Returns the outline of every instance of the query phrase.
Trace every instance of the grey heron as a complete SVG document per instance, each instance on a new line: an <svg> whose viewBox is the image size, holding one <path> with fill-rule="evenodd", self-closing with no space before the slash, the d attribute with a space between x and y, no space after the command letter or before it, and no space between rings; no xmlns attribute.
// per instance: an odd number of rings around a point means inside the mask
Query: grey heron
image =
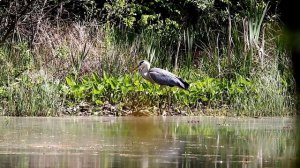
<svg viewBox="0 0 300 168"><path fill-rule="evenodd" d="M188 90L189 86L189 84L185 81L179 77L172 73L166 70L158 68L150 68L150 64L147 60L143 60L139 62L138 66L137 66L132 70L134 70L138 69L143 78L151 82L151 83L155 83L160 85L163 86L168 86L172 87L176 86L183 89Z"/></svg>
<svg viewBox="0 0 300 168"><path fill-rule="evenodd" d="M189 84L185 81L179 77L172 73L166 70L158 68L150 68L150 64L147 60L143 60L139 62L138 66L135 67L132 71L137 69L140 71L139 72L143 78L153 83L157 84L161 86L168 86L173 87L175 86L183 89L188 90L189 86ZM159 109L161 114L162 114L161 109L161 104L159 100ZM170 106L170 95L168 96L169 98L169 108ZM161 100L161 94L159 97L160 97ZM169 91L168 94L170 93Z"/></svg>

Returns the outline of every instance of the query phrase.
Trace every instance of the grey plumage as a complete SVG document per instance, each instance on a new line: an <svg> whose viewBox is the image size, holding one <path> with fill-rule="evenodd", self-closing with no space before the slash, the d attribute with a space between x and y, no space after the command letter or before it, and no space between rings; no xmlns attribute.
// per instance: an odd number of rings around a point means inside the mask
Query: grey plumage
<svg viewBox="0 0 300 168"><path fill-rule="evenodd" d="M164 85L172 87L176 86L180 88L188 90L189 86L189 84L179 77L172 73L166 70L158 68L150 68L150 64L148 61L144 60L140 62L138 66L139 70L139 72L142 76L145 79L153 83L159 84L160 85Z"/></svg>

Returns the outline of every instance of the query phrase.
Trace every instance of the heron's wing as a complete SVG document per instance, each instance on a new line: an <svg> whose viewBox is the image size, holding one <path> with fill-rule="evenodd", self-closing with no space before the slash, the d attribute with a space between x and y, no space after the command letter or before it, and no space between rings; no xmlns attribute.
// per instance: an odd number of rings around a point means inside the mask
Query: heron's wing
<svg viewBox="0 0 300 168"><path fill-rule="evenodd" d="M177 76L172 73L162 69L158 68L151 68L148 73L149 73L149 75L153 81L161 85L176 86L182 87L180 85L180 83L181 83Z"/></svg>
<svg viewBox="0 0 300 168"><path fill-rule="evenodd" d="M151 72L156 72L169 76L178 77L176 75L166 70L159 68L152 68L148 71Z"/></svg>

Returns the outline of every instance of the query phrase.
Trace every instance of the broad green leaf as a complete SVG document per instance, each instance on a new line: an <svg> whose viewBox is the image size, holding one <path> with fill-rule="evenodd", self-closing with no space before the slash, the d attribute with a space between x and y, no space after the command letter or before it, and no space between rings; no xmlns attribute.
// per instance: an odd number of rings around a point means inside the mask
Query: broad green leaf
<svg viewBox="0 0 300 168"><path fill-rule="evenodd" d="M72 78L66 77L66 82L68 86L72 86L71 87L76 85L76 83Z"/></svg>

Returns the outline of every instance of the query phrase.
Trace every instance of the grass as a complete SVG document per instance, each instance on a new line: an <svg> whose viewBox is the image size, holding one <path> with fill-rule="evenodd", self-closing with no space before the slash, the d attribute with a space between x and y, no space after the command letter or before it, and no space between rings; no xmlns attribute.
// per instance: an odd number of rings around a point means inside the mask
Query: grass
<svg viewBox="0 0 300 168"><path fill-rule="evenodd" d="M0 47L1 71L0 75L1 83L0 88L1 110L3 115L49 115L54 116L59 114L63 106L73 106L83 101L100 106L106 101L123 107L128 105L131 109L154 107L158 105L160 95L165 95L170 92L173 110L188 110L190 115L205 114L209 115L214 113L207 113L207 109L224 110L227 112L216 114L256 116L278 116L294 114L294 82L292 77L288 53L280 39L281 29L276 22L268 23L263 22L267 6L254 19L244 20L243 24L232 19L228 33L228 39L220 38L219 34L225 32L208 30L204 33L192 28L181 31L171 39L155 32L146 30L139 34L135 34L127 30L114 28L107 24L99 25L95 22L83 23L75 23L71 25L61 25L53 29L47 21L41 23L35 46L28 46L26 41L20 39ZM129 74L129 69L137 64L141 59L148 59L155 66L167 69L174 72L191 83L190 91L179 90L175 88L167 90L161 90L158 86L142 81L141 77L136 74ZM196 37L200 33L206 34L206 44L197 41ZM224 42L228 40L230 45Z"/></svg>
<svg viewBox="0 0 300 168"><path fill-rule="evenodd" d="M4 46L0 48L1 70L0 76L1 86L0 93L1 105L0 107L2 115L17 116L35 116L58 115L59 110L62 106L63 100L63 96L59 88L59 81L55 79L42 69L40 70L36 70L35 66L37 66L34 62L34 58L31 52L26 44L21 42L15 45L8 46Z"/></svg>
<svg viewBox="0 0 300 168"><path fill-rule="evenodd" d="M1 111L3 115L14 116L40 116L59 115L58 113L62 106L63 100L61 92L59 88L59 83L48 78L47 74L42 71L36 72L32 72L26 71L19 77L13 81L9 81L8 86L2 88L1 97L2 101L1 106L2 107Z"/></svg>

